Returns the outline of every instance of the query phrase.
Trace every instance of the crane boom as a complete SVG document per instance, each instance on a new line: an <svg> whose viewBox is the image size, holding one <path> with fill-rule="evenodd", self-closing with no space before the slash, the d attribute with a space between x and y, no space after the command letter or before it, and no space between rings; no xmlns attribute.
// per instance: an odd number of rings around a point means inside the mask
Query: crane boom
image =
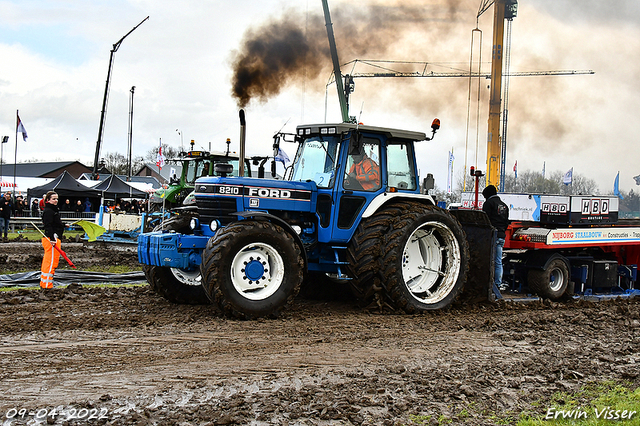
<svg viewBox="0 0 640 426"><path fill-rule="evenodd" d="M124 39L147 20L150 18L148 16L144 19L126 34L114 44L110 52L110 58L103 100L97 141L92 174L92 180L97 180L98 172L98 165L102 140L102 138L105 122L107 105L110 87L111 75L114 56Z"/></svg>
<svg viewBox="0 0 640 426"><path fill-rule="evenodd" d="M513 4L517 4L517 0L494 0L494 6L493 43L489 111L487 142L487 160L486 175L487 185L494 185L499 188L500 178L501 149L500 128L502 78L503 54L504 26L506 7L506 3Z"/></svg>
<svg viewBox="0 0 640 426"><path fill-rule="evenodd" d="M452 72L395 72L391 72L383 73L353 73L349 75L353 78L366 78L389 77L401 78L428 77L436 78L443 77L462 77L466 78L470 77L474 78L483 77L487 79L491 79L491 73L484 73ZM595 74L594 70L553 70L549 71L535 71L511 72L507 74L503 74L503 76L517 77L524 76L559 76L576 75Z"/></svg>
<svg viewBox="0 0 640 426"><path fill-rule="evenodd" d="M322 0L324 14L327 32L334 72L334 77L336 82L341 114L343 122L350 122L349 118L347 102L342 79L337 50L333 28L331 21L330 12L328 4L328 0Z"/></svg>

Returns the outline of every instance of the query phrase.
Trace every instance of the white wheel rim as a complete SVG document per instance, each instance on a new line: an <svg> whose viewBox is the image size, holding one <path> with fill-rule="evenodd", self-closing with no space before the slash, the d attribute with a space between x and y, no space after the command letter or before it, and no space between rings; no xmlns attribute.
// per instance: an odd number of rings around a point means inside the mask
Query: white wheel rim
<svg viewBox="0 0 640 426"><path fill-rule="evenodd" d="M202 276L201 275L199 269L195 269L192 271L186 271L182 269L174 268L170 268L172 275L181 283L187 285L193 286L197 286L201 285Z"/></svg>
<svg viewBox="0 0 640 426"><path fill-rule="evenodd" d="M405 284L411 295L421 303L430 304L436 303L447 297L454 288L459 276L461 263L459 244L452 231L446 226L439 222L425 222L413 231L404 247L402 262L402 273Z"/></svg>
<svg viewBox="0 0 640 426"><path fill-rule="evenodd" d="M242 248L234 257L231 266L231 279L234 287L240 295L250 300L263 300L269 297L275 293L281 285L284 279L284 273L285 269L283 259L276 249L269 245L264 243L251 243Z"/></svg>
<svg viewBox="0 0 640 426"><path fill-rule="evenodd" d="M564 276L563 271L559 268L553 268L550 273L549 287L551 291L557 292L563 287L564 283Z"/></svg>

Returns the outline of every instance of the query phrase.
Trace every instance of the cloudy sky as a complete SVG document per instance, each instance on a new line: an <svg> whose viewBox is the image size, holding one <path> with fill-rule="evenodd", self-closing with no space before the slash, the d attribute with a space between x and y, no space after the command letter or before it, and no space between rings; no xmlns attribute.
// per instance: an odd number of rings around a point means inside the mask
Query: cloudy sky
<svg viewBox="0 0 640 426"><path fill-rule="evenodd" d="M198 147L222 150L227 137L238 149L238 106L246 103L248 155L269 155L273 134L280 129L293 132L298 124L340 120L335 85L328 86L330 66L320 0L184 0L178 3L161 0L0 0L0 135L10 135L10 143L3 145L3 161L13 163L17 109L28 132L28 142L18 141L17 160L78 160L89 166L93 163L110 52L112 45L148 15L148 20L125 39L115 55L102 152L127 153L130 87L134 86L133 155L143 155L161 141L179 148L181 131L185 146L192 138ZM566 171L573 166L574 172L596 180L603 194L611 191L616 173L620 171L620 190L638 189L632 177L640 174L640 143L640 3L634 0L598 1L522 0L513 26L511 67L513 71L594 70L596 75L561 77L515 77L511 79L507 166L510 174L517 159L519 172L530 170ZM341 63L362 59L429 62L428 70L439 72L463 71L469 68L470 44L480 0L332 0L330 4ZM447 152L454 148L456 173L477 161L484 170L488 107L488 81L481 82L479 130L475 125L476 104L472 103L471 126L467 134L468 80L451 78L357 79L350 110L364 123L427 132L434 116L441 119L442 128L434 141L420 143L419 166L422 177L433 172L439 187L446 187ZM272 61L274 55L267 55L271 78L251 87L237 81L241 66L260 67L247 49L274 41L285 47L283 61ZM489 71L492 28L492 9L478 19L483 36L482 53L483 71ZM377 72L361 64L343 71ZM290 41L303 33L303 47ZM292 157L296 147L287 145L283 148Z"/></svg>

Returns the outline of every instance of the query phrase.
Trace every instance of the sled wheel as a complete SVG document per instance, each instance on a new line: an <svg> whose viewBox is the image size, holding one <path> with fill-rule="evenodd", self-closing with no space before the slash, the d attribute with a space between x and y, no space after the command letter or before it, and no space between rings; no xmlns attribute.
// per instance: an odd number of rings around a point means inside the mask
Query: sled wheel
<svg viewBox="0 0 640 426"><path fill-rule="evenodd" d="M216 303L225 315L243 319L253 319L266 316L275 317L286 307L291 304L298 293L303 280L304 262L300 248L291 235L278 225L265 221L242 220L220 229L208 242L204 252L201 268L204 289L209 298Z"/></svg>
<svg viewBox="0 0 640 426"><path fill-rule="evenodd" d="M143 269L145 276L151 287L155 292L170 302L178 304L209 304L210 302L201 284L201 279L200 270L197 268L190 270L149 265L145 265ZM188 215L181 215L172 217L164 222L164 225L158 225L154 230L176 231L185 234L189 234L193 231L188 227L192 216Z"/></svg>
<svg viewBox="0 0 640 426"><path fill-rule="evenodd" d="M387 244L386 240L392 229L393 221L401 214L402 209L394 204L382 208L369 218L362 220L356 230L347 250L348 269L352 278L349 282L352 292L357 299L366 304L372 301L376 291L383 292L379 273L383 247Z"/></svg>
<svg viewBox="0 0 640 426"><path fill-rule="evenodd" d="M408 313L445 308L455 301L462 290L467 275L469 254L468 245L462 227L454 217L441 208L413 203L408 203L405 212L397 217L387 243L384 249L382 264L384 276L390 298L397 307Z"/></svg>
<svg viewBox="0 0 640 426"><path fill-rule="evenodd" d="M527 278L529 288L540 297L550 299L556 301L561 299L565 292L569 283L569 269L566 262L560 258L555 258L549 261L545 269L529 269Z"/></svg>

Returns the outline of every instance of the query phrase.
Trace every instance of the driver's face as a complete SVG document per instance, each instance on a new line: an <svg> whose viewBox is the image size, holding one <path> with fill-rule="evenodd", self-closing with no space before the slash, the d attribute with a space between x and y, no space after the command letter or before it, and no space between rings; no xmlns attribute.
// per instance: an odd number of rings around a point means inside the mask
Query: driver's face
<svg viewBox="0 0 640 426"><path fill-rule="evenodd" d="M363 158L363 154L355 154L351 157L353 157L355 163L359 163Z"/></svg>

